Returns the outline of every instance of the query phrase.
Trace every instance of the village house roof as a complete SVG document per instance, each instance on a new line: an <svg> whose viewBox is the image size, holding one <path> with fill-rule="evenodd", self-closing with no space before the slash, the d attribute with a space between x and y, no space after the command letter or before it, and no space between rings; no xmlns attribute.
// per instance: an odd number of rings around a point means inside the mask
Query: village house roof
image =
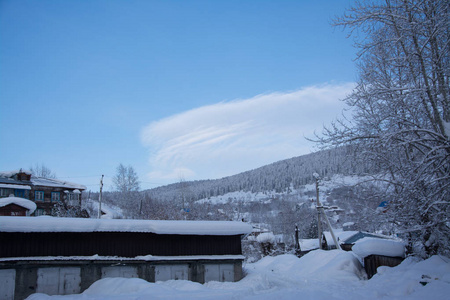
<svg viewBox="0 0 450 300"><path fill-rule="evenodd" d="M31 181L34 186L38 186L57 187L66 188L78 190L86 190L86 186L66 181L61 181L59 180L40 177L36 177L32 176Z"/></svg>
<svg viewBox="0 0 450 300"><path fill-rule="evenodd" d="M53 187L73 189L80 191L81 190L87 190L86 186L66 181L56 180L58 179L52 179L34 176L31 176L30 180L19 180L14 178L16 174L21 173L31 175L31 172L22 170L17 171L12 171L0 172L0 188L28 189L27 186L38 186Z"/></svg>

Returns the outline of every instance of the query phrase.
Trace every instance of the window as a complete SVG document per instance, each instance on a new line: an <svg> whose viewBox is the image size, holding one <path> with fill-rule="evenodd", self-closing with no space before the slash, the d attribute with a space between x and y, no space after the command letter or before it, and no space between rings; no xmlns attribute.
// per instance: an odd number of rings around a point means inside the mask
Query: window
<svg viewBox="0 0 450 300"><path fill-rule="evenodd" d="M29 190L19 189L14 189L14 196L17 197L28 199L29 199Z"/></svg>
<svg viewBox="0 0 450 300"><path fill-rule="evenodd" d="M35 191L35 201L44 201L44 192L42 191Z"/></svg>
<svg viewBox="0 0 450 300"><path fill-rule="evenodd" d="M0 191L0 197L7 197L11 194L11 190L7 188L1 188Z"/></svg>
<svg viewBox="0 0 450 300"><path fill-rule="evenodd" d="M45 213L44 209L36 209L34 213L35 216L40 216L45 215Z"/></svg>
<svg viewBox="0 0 450 300"><path fill-rule="evenodd" d="M25 190L19 189L15 189L14 192L15 197L25 198Z"/></svg>
<svg viewBox="0 0 450 300"><path fill-rule="evenodd" d="M60 200L60 193L58 192L51 192L51 201L54 202L59 202Z"/></svg>
<svg viewBox="0 0 450 300"><path fill-rule="evenodd" d="M78 201L79 199L79 194L77 193L68 193L67 196L68 201Z"/></svg>

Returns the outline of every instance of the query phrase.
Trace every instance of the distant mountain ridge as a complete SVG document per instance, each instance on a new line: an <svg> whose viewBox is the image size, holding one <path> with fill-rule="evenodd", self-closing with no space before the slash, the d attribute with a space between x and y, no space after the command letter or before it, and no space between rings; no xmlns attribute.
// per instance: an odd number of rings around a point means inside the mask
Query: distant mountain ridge
<svg viewBox="0 0 450 300"><path fill-rule="evenodd" d="M371 173L372 169L368 163L365 164L357 163L352 158L353 149L349 147L341 147L339 148L324 150L276 162L262 167L219 179L211 180L185 181L143 191L151 198L166 201L172 201L180 198L180 193L188 201L195 201L206 198L223 195L227 193L239 191L255 193L269 191L274 191L278 193L287 192L292 188L295 189L314 181L312 174L316 172L322 177L330 177L336 174L342 174L346 175Z"/></svg>

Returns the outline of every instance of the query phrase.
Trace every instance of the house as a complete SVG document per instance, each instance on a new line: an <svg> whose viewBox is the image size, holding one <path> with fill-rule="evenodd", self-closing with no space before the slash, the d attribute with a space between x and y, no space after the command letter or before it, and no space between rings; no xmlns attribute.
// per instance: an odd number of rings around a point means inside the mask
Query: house
<svg viewBox="0 0 450 300"><path fill-rule="evenodd" d="M33 201L37 206L37 207L34 213L35 216L44 215L49 215L54 205L59 202L63 202L71 206L81 206L81 195L82 191L87 190L85 186L70 182L33 176L31 172L20 169L19 171L0 172L0 198L9 197L11 194L15 196Z"/></svg>
<svg viewBox="0 0 450 300"><path fill-rule="evenodd" d="M37 207L35 203L29 200L23 198L15 197L11 195L5 198L0 198L0 216L29 216L35 211Z"/></svg>
<svg viewBox="0 0 450 300"><path fill-rule="evenodd" d="M81 293L97 280L107 277L136 277L152 282L174 279L190 280L201 283L212 281L238 281L243 277L242 266L243 259L241 241L242 236L251 232L253 227L243 222L219 221L171 221L103 219L61 218L43 216L34 218L0 217L0 276L5 283L6 299L23 299L35 291L52 295Z"/></svg>

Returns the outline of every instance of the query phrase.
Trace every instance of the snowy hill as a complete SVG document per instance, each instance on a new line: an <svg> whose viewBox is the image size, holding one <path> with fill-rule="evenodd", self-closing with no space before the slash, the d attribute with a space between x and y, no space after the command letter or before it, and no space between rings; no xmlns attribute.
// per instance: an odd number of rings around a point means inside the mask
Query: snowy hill
<svg viewBox="0 0 450 300"><path fill-rule="evenodd" d="M181 182L144 191L150 198L167 201L170 201L179 198L181 192L188 201L195 201L212 197L222 196L228 193L239 192L250 192L254 194L261 193L265 194L270 193L285 194L298 189L305 185L314 183L313 173L317 172L322 178L326 177L330 177L336 174L350 175L355 174L373 173L377 170L368 164L367 165L355 164L353 160L349 159L353 149L346 147L336 149L319 151L314 153L280 161L252 170L235 175L219 179Z"/></svg>

